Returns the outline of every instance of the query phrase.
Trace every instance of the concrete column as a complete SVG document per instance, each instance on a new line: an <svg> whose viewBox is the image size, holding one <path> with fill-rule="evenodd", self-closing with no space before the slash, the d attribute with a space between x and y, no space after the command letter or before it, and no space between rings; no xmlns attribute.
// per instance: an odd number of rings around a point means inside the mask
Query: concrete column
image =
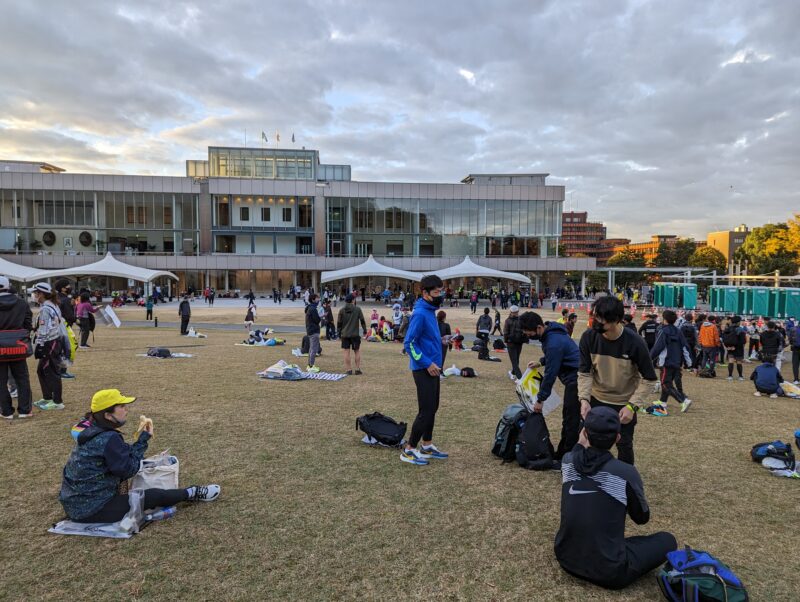
<svg viewBox="0 0 800 602"><path fill-rule="evenodd" d="M314 254L317 256L326 256L326 209L325 204L324 188L317 188L317 193L314 198L313 207L314 241Z"/></svg>
<svg viewBox="0 0 800 602"><path fill-rule="evenodd" d="M613 293L614 283L614 272L610 269L607 274L607 287L608 291Z"/></svg>
<svg viewBox="0 0 800 602"><path fill-rule="evenodd" d="M352 277L350 277L348 283L348 292L352 292L354 283Z"/></svg>
<svg viewBox="0 0 800 602"><path fill-rule="evenodd" d="M586 274L583 270L581 273L581 286L580 293L583 298L587 297L586 296Z"/></svg>
<svg viewBox="0 0 800 602"><path fill-rule="evenodd" d="M211 196L209 192L209 185L207 180L200 184L200 191L198 205L197 209L198 213L197 217L198 221L199 236L198 247L199 254L209 254L212 250L212 209L213 209Z"/></svg>
<svg viewBox="0 0 800 602"><path fill-rule="evenodd" d="M317 277L318 279L317 272L312 270L311 275L311 287L314 291L318 293L319 291L317 283Z"/></svg>
<svg viewBox="0 0 800 602"><path fill-rule="evenodd" d="M228 270L224 270L224 285L225 291L226 291L230 290L229 281L229 272Z"/></svg>

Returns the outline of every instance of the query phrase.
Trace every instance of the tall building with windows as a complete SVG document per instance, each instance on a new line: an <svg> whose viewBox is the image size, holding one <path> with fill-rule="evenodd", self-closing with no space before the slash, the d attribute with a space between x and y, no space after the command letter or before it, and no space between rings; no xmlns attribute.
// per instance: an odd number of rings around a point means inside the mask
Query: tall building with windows
<svg viewBox="0 0 800 602"><path fill-rule="evenodd" d="M602 222L588 222L588 212L571 212L562 212L562 230L561 243L567 256L583 255L596 258L601 246L602 241L606 238L606 228Z"/></svg>
<svg viewBox="0 0 800 602"><path fill-rule="evenodd" d="M353 182L349 165L322 164L317 150L209 147L207 159L186 161L186 177L67 173L48 163L0 161L0 252L37 267L58 268L89 263L107 251L127 255L125 261L146 267L173 271L180 276L180 289L209 285L221 290L287 288L291 283L318 287L320 272L354 265L370 255L397 268L420 271L440 269L460 262L466 254L495 269L531 273L594 269L594 259L558 257L564 187L546 185L547 174L471 174L458 183Z"/></svg>
<svg viewBox="0 0 800 602"><path fill-rule="evenodd" d="M707 245L721 252L729 264L734 258L735 253L744 243L746 238L749 233L749 229L744 223L732 230L711 232L707 233Z"/></svg>

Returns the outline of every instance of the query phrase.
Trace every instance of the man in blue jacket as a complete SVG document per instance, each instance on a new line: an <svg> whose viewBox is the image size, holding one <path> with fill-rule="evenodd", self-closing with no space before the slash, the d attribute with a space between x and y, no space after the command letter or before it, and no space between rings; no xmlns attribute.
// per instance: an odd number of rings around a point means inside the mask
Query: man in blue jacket
<svg viewBox="0 0 800 602"><path fill-rule="evenodd" d="M432 442L432 436L436 413L439 406L442 353L441 337L436 317L436 312L443 300L442 292L443 282L437 275L427 275L422 278L421 283L422 295L415 305L404 340L404 348L410 358L410 365L417 391L418 413L413 423L410 437L400 455L401 461L417 465L427 465L429 459L446 459L449 455L437 449ZM417 448L421 439L422 446L418 451Z"/></svg>
<svg viewBox="0 0 800 602"><path fill-rule="evenodd" d="M675 326L677 315L673 310L665 310L662 315L664 323L659 331L655 342L650 352L651 358L656 366L661 367L661 388L660 401L665 406L670 394L681 404L681 412L686 412L693 401L683 393L681 371L682 365L692 367L693 357L683 333Z"/></svg>
<svg viewBox="0 0 800 602"><path fill-rule="evenodd" d="M545 325L540 315L535 312L524 312L520 318L520 325L524 333L533 340L541 340L543 356L538 362L531 362L527 367L532 368L542 365L546 368L534 406L534 412L541 412L545 400L550 396L557 377L565 387L562 412L562 420L561 439L556 450L555 459L560 461L567 452L571 451L578 441L580 429L581 416L577 385L580 356L578 347L569 334L564 324L551 322Z"/></svg>

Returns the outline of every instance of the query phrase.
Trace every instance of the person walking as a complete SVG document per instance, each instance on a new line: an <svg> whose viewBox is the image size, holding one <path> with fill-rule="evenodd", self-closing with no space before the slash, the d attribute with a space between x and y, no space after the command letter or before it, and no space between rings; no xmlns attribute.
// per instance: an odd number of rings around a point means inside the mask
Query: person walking
<svg viewBox="0 0 800 602"><path fill-rule="evenodd" d="M498 310L495 309L494 314L494 327L491 333L493 337L496 331L501 337L503 334L503 330L501 326L501 316Z"/></svg>
<svg viewBox="0 0 800 602"><path fill-rule="evenodd" d="M474 289L471 293L469 300L471 313L475 315L476 311L478 300L478 295L477 293Z"/></svg>
<svg viewBox="0 0 800 602"><path fill-rule="evenodd" d="M661 369L661 386L660 401L665 408L670 395L681 405L681 412L686 412L693 401L683 393L681 370L683 365L691 367L693 359L686 340L681 332L675 325L677 314L672 310L665 310L662 315L664 323L660 330L655 343L650 352L650 357Z"/></svg>
<svg viewBox="0 0 800 602"><path fill-rule="evenodd" d="M39 361L37 368L37 373L43 397L33 404L41 410L60 410L64 408L62 393L62 381L61 374L63 342L61 327L62 317L57 305L58 297L47 283L39 283L34 286L33 295L34 299L41 307L37 320L37 326L34 344L35 349L34 355Z"/></svg>
<svg viewBox="0 0 800 602"><path fill-rule="evenodd" d="M10 387L17 391L17 416L22 419L32 417L32 395L27 360L24 356L15 360L0 362L0 413L4 419L14 419L14 410ZM8 278L0 275L0 331L7 335L9 344L17 346L19 340L29 344L32 327L32 312L27 302L20 298L12 291ZM0 347L5 347L7 342L1 341Z"/></svg>
<svg viewBox="0 0 800 602"><path fill-rule="evenodd" d="M617 443L618 457L623 462L634 464L633 438L637 420L636 414L644 402L643 397L658 380L646 344L640 336L623 326L624 304L614 296L608 295L595 300L592 309L592 328L583 333L579 344L580 362L578 377L579 398L581 405L581 415L585 418L591 408L602 406L610 407L618 412L621 424L620 439Z"/></svg>
<svg viewBox="0 0 800 602"><path fill-rule="evenodd" d="M564 455L572 449L578 441L581 417L581 407L578 394L578 371L580 363L580 355L578 347L569 335L565 325L551 322L545 325L539 313L530 311L522 314L520 318L520 326L526 337L541 341L543 356L538 362L529 362L528 368L545 367L545 372L540 384L536 402L533 409L537 413L542 411L544 402L550 397L556 379L560 380L564 386L564 396L562 410L562 419L561 438L556 450L555 459L561 461Z"/></svg>
<svg viewBox="0 0 800 602"><path fill-rule="evenodd" d="M442 349L442 366L443 368L452 335L451 327L446 321L446 311L440 310L437 314L437 322L441 339Z"/></svg>
<svg viewBox="0 0 800 602"><path fill-rule="evenodd" d="M154 296L148 296L145 303L146 315L146 321L152 320L153 316Z"/></svg>
<svg viewBox="0 0 800 602"><path fill-rule="evenodd" d="M321 353L320 340L320 328L322 316L318 307L318 295L315 293L309 293L308 298L308 303L305 309L305 318L306 334L309 338L309 351L307 372L312 373L317 373L321 370L315 366L315 360L317 355Z"/></svg>
<svg viewBox="0 0 800 602"><path fill-rule="evenodd" d="M89 349L88 340L89 334L94 330L95 324L94 314L99 310L92 305L88 291L80 294L80 300L75 309L80 329L80 349Z"/></svg>
<svg viewBox="0 0 800 602"><path fill-rule="evenodd" d="M367 325L362 310L354 304L355 296L350 293L345 296L345 305L338 313L336 326L341 342L345 367L347 374L361 375L361 355L360 351L361 337L359 333L359 325L363 336L367 337ZM352 369L350 352L352 348L355 362L355 373Z"/></svg>
<svg viewBox="0 0 800 602"><path fill-rule="evenodd" d="M256 318L256 313L257 311L255 303L249 303L247 308L246 315L244 321L244 325L248 332L248 334L251 330Z"/></svg>
<svg viewBox="0 0 800 602"><path fill-rule="evenodd" d="M522 374L519 364L522 347L528 338L525 334L520 323L519 307L513 304L510 308L510 313L504 324L503 331L503 339L506 345L509 359L511 364L511 369L508 373L509 377L513 380L521 378Z"/></svg>
<svg viewBox="0 0 800 602"><path fill-rule="evenodd" d="M191 316L191 309L188 295L185 295L179 305L178 314L180 318L180 335L188 335L188 327Z"/></svg>
<svg viewBox="0 0 800 602"><path fill-rule="evenodd" d="M415 465L427 465L430 459L447 459L448 454L438 449L432 441L435 418L440 399L440 378L442 362L441 351L441 339L435 313L442 303L442 281L437 275L425 275L420 282L422 293L421 297L416 303L404 341L404 348L410 357L410 365L417 392L418 413L413 423L410 436L400 455L401 461ZM422 445L421 449L416 449L421 440Z"/></svg>

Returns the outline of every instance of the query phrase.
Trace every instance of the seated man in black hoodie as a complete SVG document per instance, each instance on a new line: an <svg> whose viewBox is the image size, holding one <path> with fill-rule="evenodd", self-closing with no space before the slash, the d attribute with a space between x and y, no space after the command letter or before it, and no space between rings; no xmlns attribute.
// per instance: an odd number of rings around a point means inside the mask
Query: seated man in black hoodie
<svg viewBox="0 0 800 602"><path fill-rule="evenodd" d="M637 525L649 522L650 512L639 473L633 466L615 459L608 450L619 440L620 424L618 413L607 407L600 406L594 408L587 414L579 442L572 451L564 456L562 463L562 483L561 524L555 540L555 555L561 567L572 575L610 589L621 589L665 562L666 554L678 548L673 534L661 532L652 535L625 538L625 522L627 513Z"/></svg>

